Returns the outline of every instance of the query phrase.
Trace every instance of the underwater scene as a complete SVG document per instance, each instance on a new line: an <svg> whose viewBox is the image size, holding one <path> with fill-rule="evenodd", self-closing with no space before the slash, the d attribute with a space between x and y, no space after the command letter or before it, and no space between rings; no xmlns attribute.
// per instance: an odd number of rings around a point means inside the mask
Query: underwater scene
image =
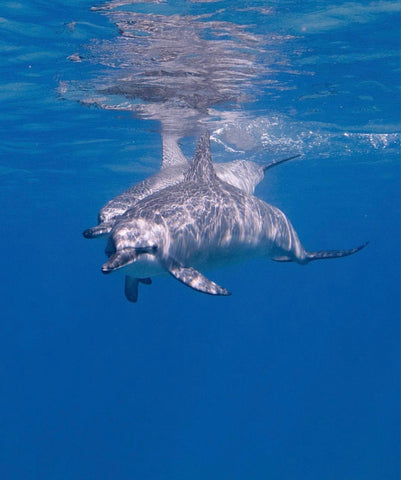
<svg viewBox="0 0 401 480"><path fill-rule="evenodd" d="M0 121L1 283L0 306L0 478L6 480L204 480L397 480L400 476L400 9L399 1L199 0L36 0L4 0L0 6Z"/></svg>

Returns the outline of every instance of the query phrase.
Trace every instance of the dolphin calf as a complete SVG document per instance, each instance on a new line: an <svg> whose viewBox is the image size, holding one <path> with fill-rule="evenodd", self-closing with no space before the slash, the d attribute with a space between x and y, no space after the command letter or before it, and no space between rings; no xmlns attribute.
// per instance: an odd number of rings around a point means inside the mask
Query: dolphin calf
<svg viewBox="0 0 401 480"><path fill-rule="evenodd" d="M111 231L106 249L108 260L102 267L102 272L107 274L120 269L126 274L125 291L127 299L133 302L137 300L139 282L150 283L150 276L167 272L181 282L197 291L213 295L230 295L229 291L206 277L200 271L253 257L266 257L279 262L296 262L303 265L315 260L344 257L356 253L367 244L344 250L306 251L292 225L282 211L218 178L211 156L209 133L204 133L200 138L193 161L185 173L183 181L158 191L140 200L117 220Z"/></svg>
<svg viewBox="0 0 401 480"><path fill-rule="evenodd" d="M84 237L89 238L103 237L109 234L116 220L140 200L169 186L177 184L184 179L184 175L190 164L179 147L176 138L169 136L163 136L163 146L162 163L160 171L133 186L109 201L100 209L98 216L98 225L88 229L83 232ZM260 165L252 161L240 160L224 163L215 163L214 167L217 175L220 179L252 195L256 186L263 178L266 170L281 163L301 156L295 155L290 157L278 160L274 160L264 165Z"/></svg>

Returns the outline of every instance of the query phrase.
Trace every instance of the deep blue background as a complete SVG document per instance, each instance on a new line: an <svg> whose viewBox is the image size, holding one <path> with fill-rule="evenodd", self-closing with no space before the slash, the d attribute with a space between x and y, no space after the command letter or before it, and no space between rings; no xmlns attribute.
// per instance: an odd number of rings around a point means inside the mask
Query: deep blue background
<svg viewBox="0 0 401 480"><path fill-rule="evenodd" d="M359 254L339 261L317 262L306 267L258 260L215 273L213 278L234 293L230 298L215 298L198 294L169 278L156 279L151 287L142 286L140 300L136 306L125 301L120 276L103 277L99 271L104 258L102 242L84 240L80 232L94 223L98 209L110 197L159 167L161 148L157 124L117 112L92 110L60 98L57 92L59 82L97 67L71 63L66 59L92 38L113 38L118 32L105 18L89 10L90 2L3 2L0 8L1 71L0 250L2 255L0 307L0 477L5 480L30 479L292 479L399 479L399 344L400 232L399 139L399 16L395 1L376 2L373 11L363 2L344 3L331 16L328 2L272 2L276 10L270 21L254 28L296 36L289 48L290 68L314 71L313 75L276 72L277 79L294 88L266 93L253 106L256 115L286 114L283 131L295 141L304 158L271 171L257 194L282 209L288 215L308 249L347 248L370 240L370 245ZM229 1L197 5L169 1L170 12L185 14L196 8L207 11L230 6ZM220 17L232 21L241 21L229 8ZM228 161L231 156L212 144L215 154ZM190 155L197 139L186 139L185 147ZM338 23L328 25L323 20L334 17ZM138 162L138 174L132 166L133 155ZM73 31L65 24L77 22Z"/></svg>

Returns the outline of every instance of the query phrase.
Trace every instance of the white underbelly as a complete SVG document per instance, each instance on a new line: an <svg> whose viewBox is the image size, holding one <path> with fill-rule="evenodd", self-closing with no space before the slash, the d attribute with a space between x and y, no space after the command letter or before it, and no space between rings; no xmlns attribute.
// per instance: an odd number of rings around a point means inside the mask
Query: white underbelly
<svg viewBox="0 0 401 480"><path fill-rule="evenodd" d="M265 247L248 248L218 249L207 252L203 251L197 252L193 255L188 255L181 257L178 252L172 256L185 267L192 267L203 273L228 266L239 264L256 257L269 256L269 249ZM144 278L168 274L155 255L151 254L141 254L135 262L119 269L118 272L137 278Z"/></svg>
<svg viewBox="0 0 401 480"><path fill-rule="evenodd" d="M141 254L135 262L128 265L124 267L119 269L118 271L124 274L137 278L145 278L160 275L167 274L166 270L162 267L157 259L154 255L150 254Z"/></svg>

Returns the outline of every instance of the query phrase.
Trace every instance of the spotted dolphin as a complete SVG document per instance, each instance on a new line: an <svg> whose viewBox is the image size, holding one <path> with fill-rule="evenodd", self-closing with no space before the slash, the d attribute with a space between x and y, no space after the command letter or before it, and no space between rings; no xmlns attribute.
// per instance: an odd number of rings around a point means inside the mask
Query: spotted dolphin
<svg viewBox="0 0 401 480"><path fill-rule="evenodd" d="M307 251L301 243L296 232L284 213L277 208L219 179L211 158L209 134L205 133L200 138L193 161L185 173L183 181L154 193L139 201L117 220L111 231L106 249L108 260L102 267L102 272L107 274L120 269L126 274L125 287L126 298L131 301L137 301L139 278L144 279L143 283L149 283L149 277L167 272L179 281L197 291L213 295L230 295L229 291L208 278L199 271L253 257L266 257L279 262L296 262L303 265L315 260L344 257L360 251L366 244L346 250Z"/></svg>
<svg viewBox="0 0 401 480"><path fill-rule="evenodd" d="M184 174L189 167L189 163L179 147L176 138L171 136L163 136L163 149L161 169L156 173L131 187L105 204L98 213L98 225L84 231L83 235L87 238L103 237L109 234L116 220L140 200L169 186L177 184L184 179ZM272 161L264 165L260 165L252 161L240 160L224 163L215 163L214 167L217 175L220 179L248 193L252 194L257 186L264 177L264 173L270 168L286 161L299 157L301 155L296 155L286 158Z"/></svg>

